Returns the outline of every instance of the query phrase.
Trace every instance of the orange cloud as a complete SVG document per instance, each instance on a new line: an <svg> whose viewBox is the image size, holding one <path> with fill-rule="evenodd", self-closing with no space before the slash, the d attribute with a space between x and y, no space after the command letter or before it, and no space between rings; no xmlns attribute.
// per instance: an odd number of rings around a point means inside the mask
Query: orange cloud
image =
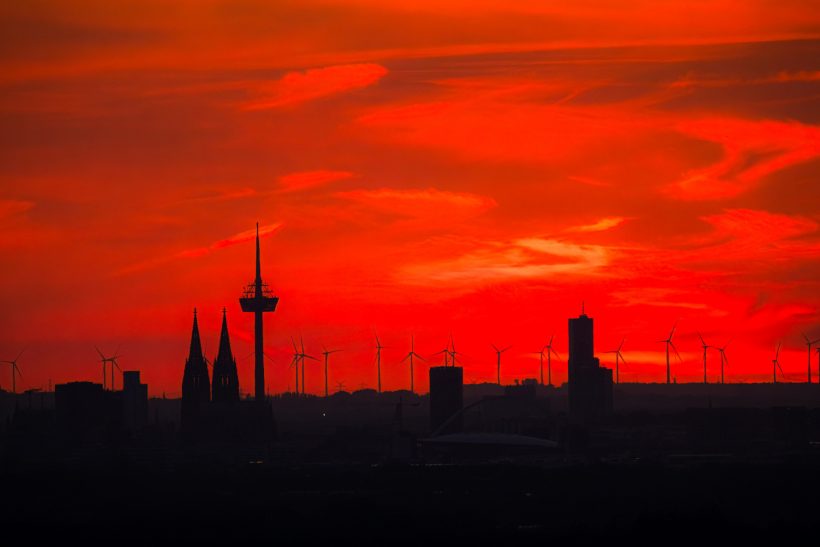
<svg viewBox="0 0 820 547"><path fill-rule="evenodd" d="M567 229L568 231L579 232L596 232L609 230L620 225L630 219L624 217L605 217L592 224L578 226Z"/></svg>
<svg viewBox="0 0 820 547"><path fill-rule="evenodd" d="M344 171L319 170L303 172L292 173L279 177L278 181L281 192L292 192L311 188L324 185L333 182L350 178L354 176L352 172Z"/></svg>
<svg viewBox="0 0 820 547"><path fill-rule="evenodd" d="M35 203L31 201L19 200L0 200L0 219L1 219L25 212L33 208Z"/></svg>
<svg viewBox="0 0 820 547"><path fill-rule="evenodd" d="M736 196L759 184L765 177L777 171L820 157L820 128L793 122L759 121L719 118L682 122L677 126L680 131L691 136L720 144L723 149L723 156L721 160L705 168L692 169L667 189L669 194L679 199L721 199Z"/></svg>
<svg viewBox="0 0 820 547"><path fill-rule="evenodd" d="M470 193L445 191L434 188L430 188L419 190L404 190L385 188L371 190L357 190L335 193L337 197L362 203L384 212L413 216L429 216L453 214L478 213L488 210L496 205L496 201L488 197Z"/></svg>
<svg viewBox="0 0 820 547"><path fill-rule="evenodd" d="M272 85L260 89L260 93L263 97L245 104L244 108L248 110L258 110L284 107L319 99L332 95L369 86L377 82L388 73L387 69L380 65L371 63L332 66L288 73Z"/></svg>
<svg viewBox="0 0 820 547"><path fill-rule="evenodd" d="M188 259L197 258L208 255L215 251L241 243L253 240L256 236L256 228L241 232L227 238L216 241L207 246L193 248L180 251L172 255L143 261L118 270L117 275L122 275L129 274L159 266L178 259ZM260 238L272 235L278 231L283 225L283 223L275 223L262 226L259 226L259 234Z"/></svg>

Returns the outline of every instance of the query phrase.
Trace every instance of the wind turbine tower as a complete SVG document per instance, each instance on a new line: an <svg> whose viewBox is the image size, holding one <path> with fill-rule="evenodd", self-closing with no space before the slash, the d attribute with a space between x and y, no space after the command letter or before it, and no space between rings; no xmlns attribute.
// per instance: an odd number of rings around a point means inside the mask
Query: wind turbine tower
<svg viewBox="0 0 820 547"><path fill-rule="evenodd" d="M605 352L606 353L614 353L616 357L615 372L615 383L618 384L619 382L619 367L620 361L626 362L622 355L621 350L625 342L625 337L621 342L616 350Z"/></svg>
<svg viewBox="0 0 820 547"><path fill-rule="evenodd" d="M409 359L410 371L410 389L411 393L414 393L414 358L418 358L425 362L425 359L415 352L414 347L414 336L411 336L411 348L410 352L406 355L402 361L403 362Z"/></svg>
<svg viewBox="0 0 820 547"><path fill-rule="evenodd" d="M548 385L552 386L551 377L551 355L554 354L555 356L561 358L558 354L553 348L553 343L554 335L551 335L549 343L545 347L547 350L548 377Z"/></svg>
<svg viewBox="0 0 820 547"><path fill-rule="evenodd" d="M337 349L331 350L327 350L327 348L322 348L325 350L321 353L324 357L324 370L325 392L325 397L329 397L328 380L328 369L329 355L336 352L341 351Z"/></svg>
<svg viewBox="0 0 820 547"><path fill-rule="evenodd" d="M712 347L706 344L701 334L698 332L698 336L702 344L703 352L703 383L706 384L708 383L707 376L707 350Z"/></svg>
<svg viewBox="0 0 820 547"><path fill-rule="evenodd" d="M781 372L781 376L785 375L779 362L779 353L781 346L781 342L778 342L775 358L772 360L773 368L773 383L776 384L777 382L777 370L779 369Z"/></svg>
<svg viewBox="0 0 820 547"><path fill-rule="evenodd" d="M381 361L381 350L385 348L381 344L378 335L375 335L376 341L377 342L376 346L377 354L376 352L377 375L377 392L381 394L381 367L380 369Z"/></svg>
<svg viewBox="0 0 820 547"><path fill-rule="evenodd" d="M19 367L17 363L19 359L22 355L25 350L24 348L13 360L5 360L0 362L5 364L9 364L11 369L12 383L12 393L16 394L16 379L17 375L22 376Z"/></svg>
<svg viewBox="0 0 820 547"><path fill-rule="evenodd" d="M667 385L672 383L671 375L670 358L670 347L671 347L680 361L682 360L672 340L676 327L676 323L675 323L667 339L662 340L658 341L666 344L666 381Z"/></svg>
<svg viewBox="0 0 820 547"><path fill-rule="evenodd" d="M266 284L262 282L261 271L261 266L259 232L259 225L257 221L256 230L256 269L254 282L246 286L242 296L239 300L242 311L254 314L254 343L255 365L255 398L257 402L262 402L265 398L264 363L263 332L263 314L275 311L279 299L273 295Z"/></svg>
<svg viewBox="0 0 820 547"><path fill-rule="evenodd" d="M721 361L721 384L724 384L725 380L724 372L725 368L725 364L728 364L728 359L725 354L725 349L728 347L729 343L728 341L724 346L717 348L720 353Z"/></svg>
<svg viewBox="0 0 820 547"><path fill-rule="evenodd" d="M803 332L803 337L805 341L807 348L807 383L812 384L811 361L811 350L813 345L819 343L820 339L812 340Z"/></svg>
<svg viewBox="0 0 820 547"><path fill-rule="evenodd" d="M505 352L511 348L511 346L507 346L505 349L500 349L493 344L491 345L497 354L497 385L501 385L500 373L501 363L501 354Z"/></svg>

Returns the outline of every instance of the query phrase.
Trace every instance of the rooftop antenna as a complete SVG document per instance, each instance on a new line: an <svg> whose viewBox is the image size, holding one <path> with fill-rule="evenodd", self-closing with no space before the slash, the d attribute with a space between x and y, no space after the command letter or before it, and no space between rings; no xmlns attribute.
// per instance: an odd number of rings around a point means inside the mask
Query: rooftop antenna
<svg viewBox="0 0 820 547"><path fill-rule="evenodd" d="M310 359L315 361L319 361L316 357L306 354L303 339L300 335L301 353L300 352L301 361L302 387L302 394L306 394L305 373L305 358Z"/></svg>
<svg viewBox="0 0 820 547"><path fill-rule="evenodd" d="M813 345L819 343L820 339L810 340L808 336L804 333L802 333L804 339L807 347L807 383L812 384L811 365L811 350Z"/></svg>
<svg viewBox="0 0 820 547"><path fill-rule="evenodd" d="M581 314L582 316L585 315L585 301L582 300L582 312Z"/></svg>
<svg viewBox="0 0 820 547"><path fill-rule="evenodd" d="M670 347L674 350L676 357L677 355L678 360L682 362L682 360L677 350L672 341L673 336L677 325L677 321L676 321L667 339L661 340L658 342L666 344L666 383L671 385L672 381L671 378L670 355Z"/></svg>
<svg viewBox="0 0 820 547"><path fill-rule="evenodd" d="M501 361L501 354L508 350L513 346L508 346L504 349L500 349L493 344L491 345L497 354L497 385L501 385L500 375Z"/></svg>
<svg viewBox="0 0 820 547"><path fill-rule="evenodd" d="M380 369L381 361L381 350L385 348L381 344L378 335L374 333L376 340L376 346L377 354L376 352L377 375L377 392L381 394L381 367Z"/></svg>
<svg viewBox="0 0 820 547"><path fill-rule="evenodd" d="M345 386L343 382L340 381L336 383L337 393L343 391Z"/></svg>
<svg viewBox="0 0 820 547"><path fill-rule="evenodd" d="M619 365L622 360L626 365L626 362L622 355L621 350L625 342L625 338L623 338L620 344L616 350L604 352L607 353L614 353L616 357L616 361L615 372L616 372L615 383L618 384L619 382Z"/></svg>
<svg viewBox="0 0 820 547"><path fill-rule="evenodd" d="M12 393L16 394L16 377L19 375L21 378L22 376L20 369L17 363L19 359L22 355L25 350L25 348L18 353L14 360L8 360L0 361L0 363L9 364L11 369L12 383Z"/></svg>
<svg viewBox="0 0 820 547"><path fill-rule="evenodd" d="M706 344L701 334L698 332L698 336L702 344L703 352L703 383L706 384L708 383L707 374L707 350L712 347Z"/></svg>
<svg viewBox="0 0 820 547"><path fill-rule="evenodd" d="M423 357L416 353L414 349L414 335L411 335L411 349L409 353L402 359L402 363L403 362L409 359L410 369L410 389L411 393L414 393L414 358L417 358L423 361L426 361Z"/></svg>
<svg viewBox="0 0 820 547"><path fill-rule="evenodd" d="M778 342L775 358L772 360L773 368L773 383L776 384L777 382L777 370L779 369L781 373L781 376L786 376L779 362L779 353L781 346L781 342Z"/></svg>
<svg viewBox="0 0 820 547"><path fill-rule="evenodd" d="M547 351L548 375L548 385L552 386L551 375L551 355L554 354L555 356L561 358L558 354L553 348L553 344L554 334L550 336L549 343L544 347Z"/></svg>
<svg viewBox="0 0 820 547"><path fill-rule="evenodd" d="M324 369L325 391L325 397L329 397L328 384L328 369L329 355L340 351L342 351L338 349L330 350L323 346L323 350L322 354L324 357Z"/></svg>

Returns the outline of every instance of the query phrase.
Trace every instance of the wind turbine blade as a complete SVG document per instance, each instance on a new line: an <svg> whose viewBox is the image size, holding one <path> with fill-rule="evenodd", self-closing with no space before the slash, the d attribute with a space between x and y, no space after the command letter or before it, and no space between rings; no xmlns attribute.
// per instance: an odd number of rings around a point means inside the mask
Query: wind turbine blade
<svg viewBox="0 0 820 547"><path fill-rule="evenodd" d="M512 348L512 346L509 346L500 351L502 352L502 353L507 351L508 350Z"/></svg>
<svg viewBox="0 0 820 547"><path fill-rule="evenodd" d="M298 349L296 343L295 345L295 340L293 336L291 336L292 343L294 350L294 352L298 352Z"/></svg>
<svg viewBox="0 0 820 547"><path fill-rule="evenodd" d="M625 359L619 350L618 355L622 363L626 364L627 363Z"/></svg>
<svg viewBox="0 0 820 547"><path fill-rule="evenodd" d="M618 348L618 350L619 352L622 348L625 342L625 338L622 338L622 340Z"/></svg>
<svg viewBox="0 0 820 547"><path fill-rule="evenodd" d="M550 347L550 351L558 358L560 358L560 356L556 351L551 348Z"/></svg>
<svg viewBox="0 0 820 547"><path fill-rule="evenodd" d="M496 346L496 345L491 343L491 345L496 352L499 352L499 350Z"/></svg>
<svg viewBox="0 0 820 547"><path fill-rule="evenodd" d="M781 347L781 343L779 341L776 351L776 355L775 359L777 360L779 357L779 352Z"/></svg>
<svg viewBox="0 0 820 547"><path fill-rule="evenodd" d="M682 359L679 353L674 344L670 341L668 342L670 346L674 351L676 356L681 363L682 361Z"/></svg>
<svg viewBox="0 0 820 547"><path fill-rule="evenodd" d="M698 336L703 346L706 347L707 345L704 340L701 334L698 331Z"/></svg>
<svg viewBox="0 0 820 547"><path fill-rule="evenodd" d="M554 337L554 334L550 336L550 338L548 346L552 346L553 341Z"/></svg>
<svg viewBox="0 0 820 547"><path fill-rule="evenodd" d="M25 351L27 348L24 347L23 350L20 351L14 361L16 363Z"/></svg>
<svg viewBox="0 0 820 547"><path fill-rule="evenodd" d="M412 352L412 355L417 358L421 360L426 362L426 359L420 355L414 352Z"/></svg>
<svg viewBox="0 0 820 547"><path fill-rule="evenodd" d="M105 357L103 354L95 344L95 349L100 356L104 361Z"/></svg>

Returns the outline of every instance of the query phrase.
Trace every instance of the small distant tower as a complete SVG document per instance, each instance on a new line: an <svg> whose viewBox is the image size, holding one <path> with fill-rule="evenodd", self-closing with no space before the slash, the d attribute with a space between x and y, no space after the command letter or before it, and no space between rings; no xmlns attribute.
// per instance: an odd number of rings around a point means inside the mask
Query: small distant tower
<svg viewBox="0 0 820 547"><path fill-rule="evenodd" d="M215 403L235 403L239 401L239 386L236 362L231 349L226 317L226 311L223 307L223 315L222 326L217 357L213 365L212 394L212 401Z"/></svg>
<svg viewBox="0 0 820 547"><path fill-rule="evenodd" d="M185 364L182 386L181 418L183 427L192 423L201 412L203 406L210 401L210 385L207 365L202 350L197 318L196 309L194 309L194 317L189 354Z"/></svg>
<svg viewBox="0 0 820 547"><path fill-rule="evenodd" d="M255 400L260 402L265 400L264 361L263 338L263 313L275 311L278 301L278 297L273 296L261 277L261 268L259 234L259 227L257 222L256 231L256 275L254 283L247 286L240 300L240 304L243 312L254 313L254 329L255 377Z"/></svg>

